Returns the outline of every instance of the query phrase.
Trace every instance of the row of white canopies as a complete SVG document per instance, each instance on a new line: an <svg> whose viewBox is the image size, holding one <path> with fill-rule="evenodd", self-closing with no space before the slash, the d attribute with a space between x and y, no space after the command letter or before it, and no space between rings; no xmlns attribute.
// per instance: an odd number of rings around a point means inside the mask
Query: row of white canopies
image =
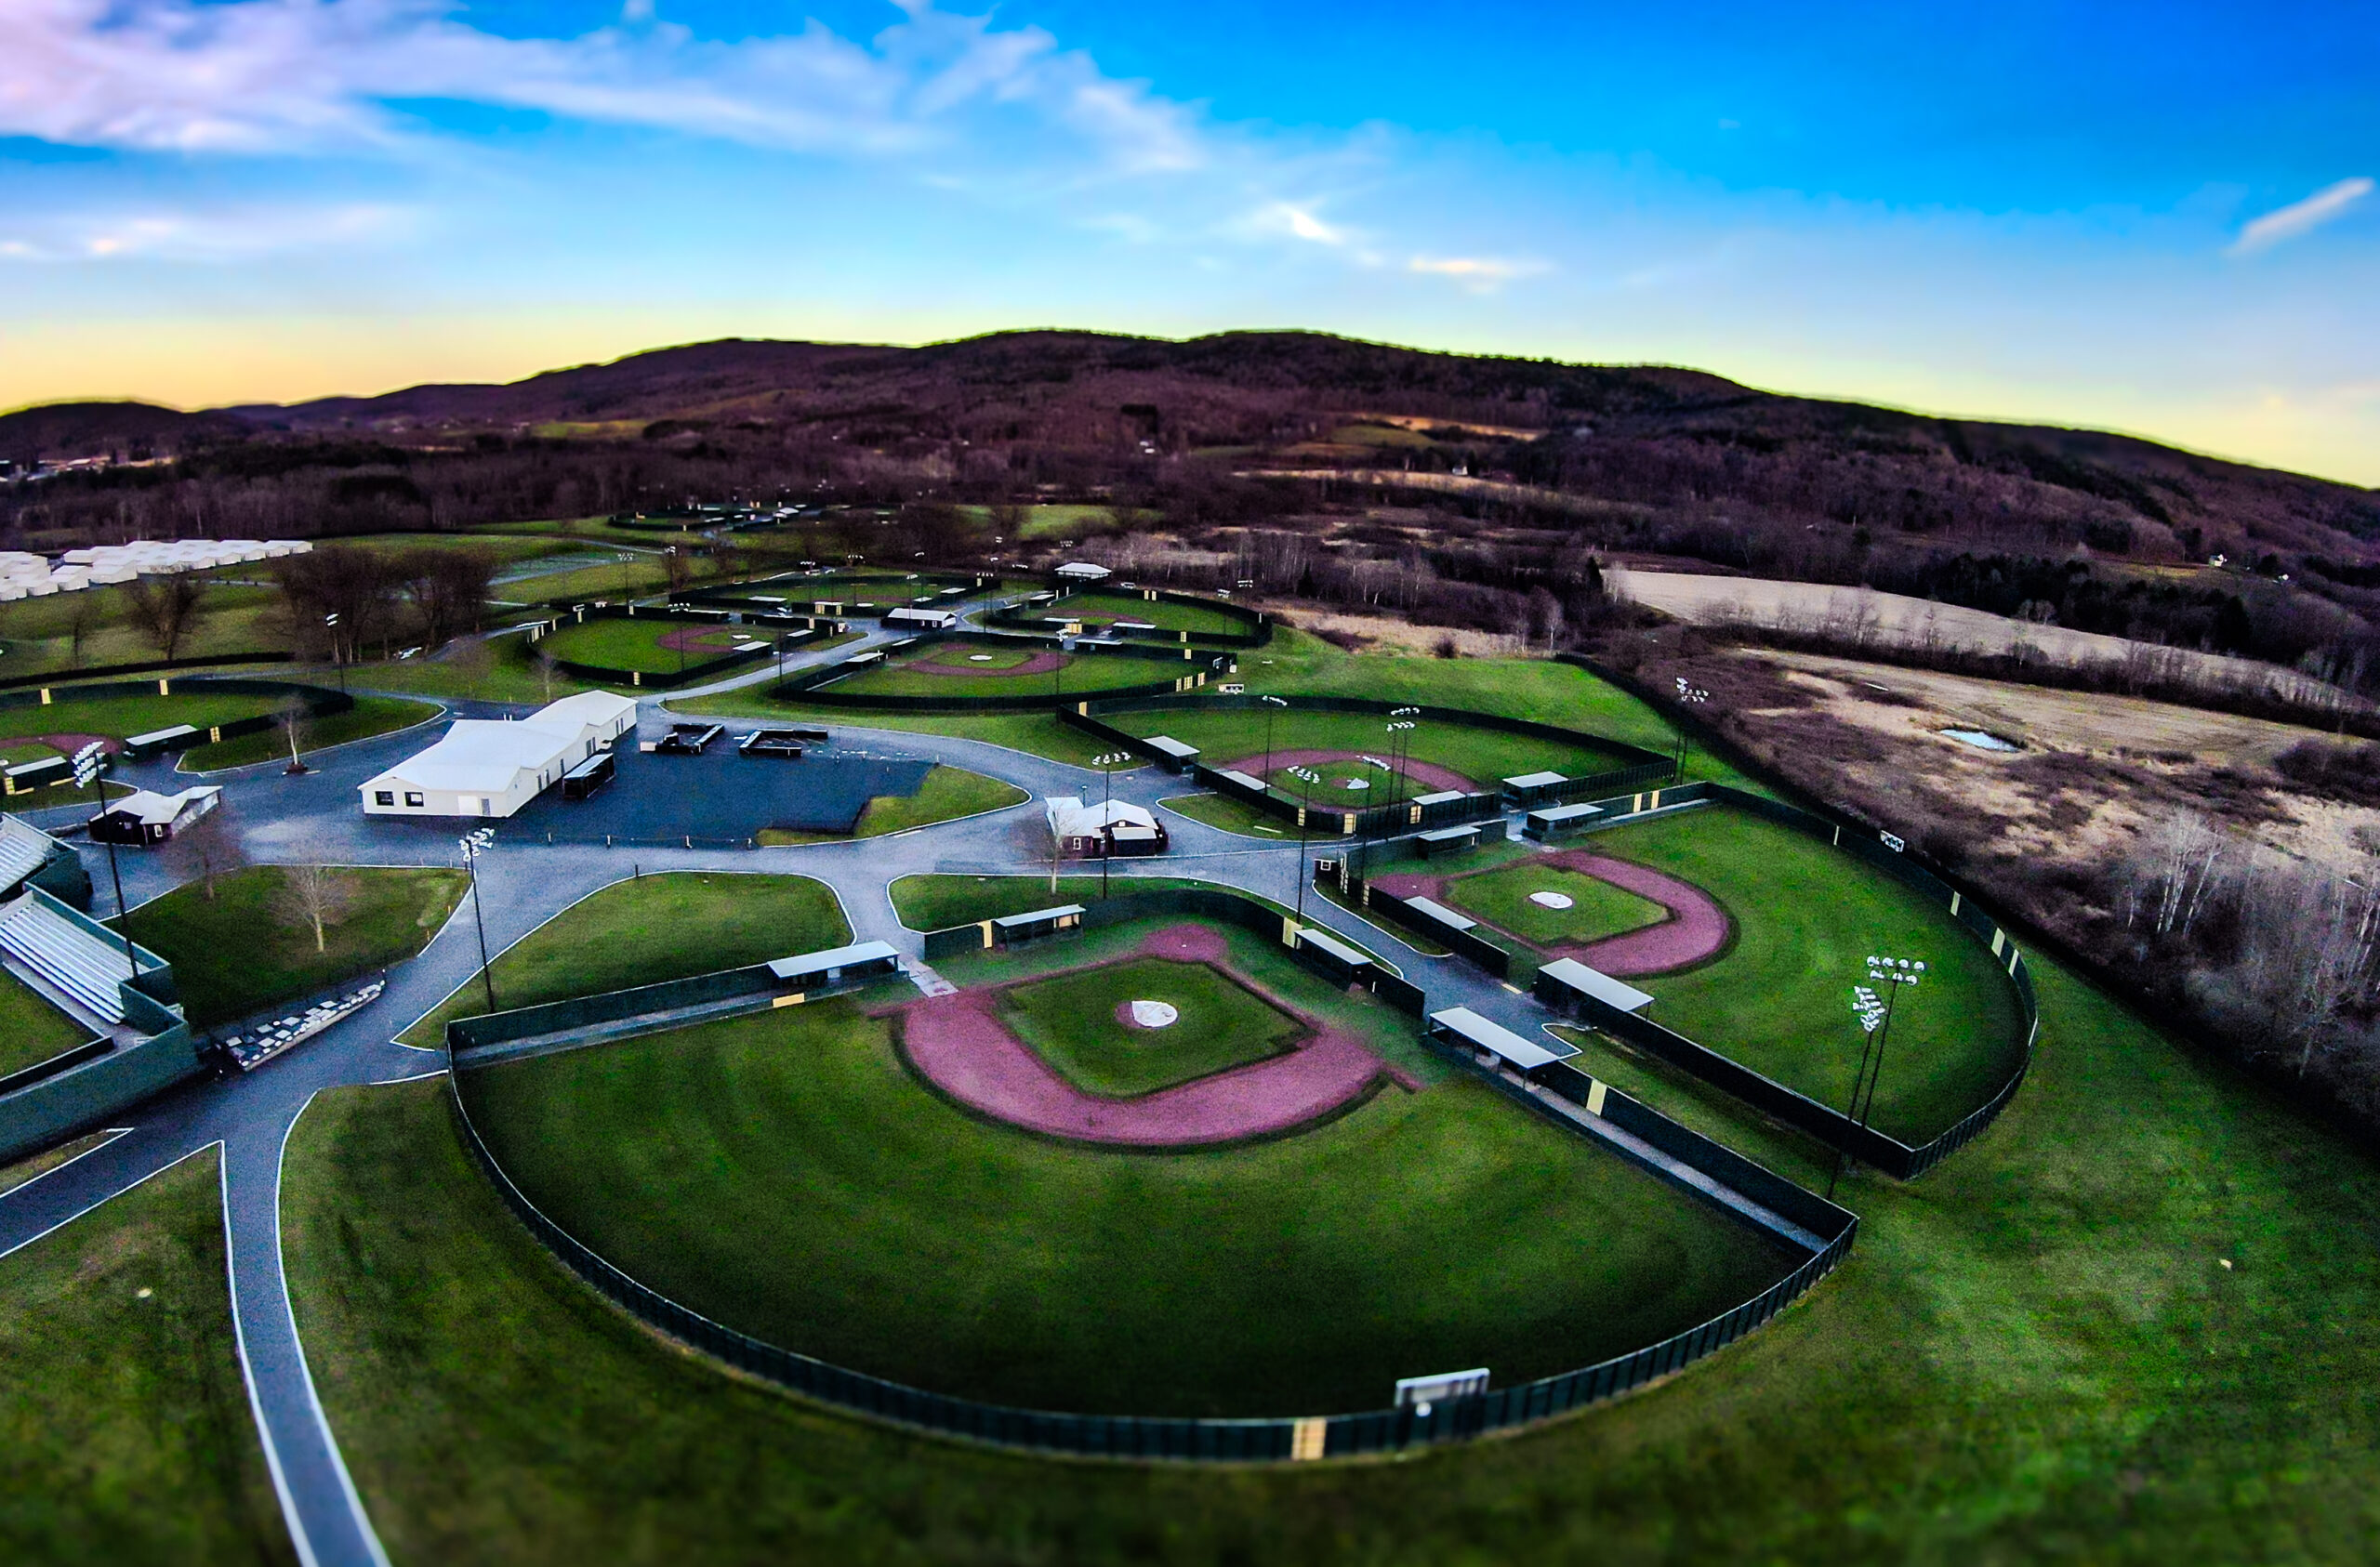
<svg viewBox="0 0 2380 1567"><path fill-rule="evenodd" d="M308 552L313 546L306 541L183 539L69 549L55 564L46 555L0 550L0 601L83 589L89 586L128 581L138 576L205 570Z"/></svg>

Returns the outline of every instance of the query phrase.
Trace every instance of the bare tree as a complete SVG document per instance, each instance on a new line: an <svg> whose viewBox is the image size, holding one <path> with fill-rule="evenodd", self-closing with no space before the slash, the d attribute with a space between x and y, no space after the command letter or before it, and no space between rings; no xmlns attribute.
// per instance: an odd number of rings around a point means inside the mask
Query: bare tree
<svg viewBox="0 0 2380 1567"><path fill-rule="evenodd" d="M326 952L326 928L343 921L353 902L352 877L335 867L309 864L283 867L280 885L270 900L271 911L285 926L311 927L318 953Z"/></svg>
<svg viewBox="0 0 2380 1567"><path fill-rule="evenodd" d="M241 838L219 806L179 831L170 839L166 848L167 863L179 879L199 881L207 902L216 902L218 879L246 863Z"/></svg>
<svg viewBox="0 0 2380 1567"><path fill-rule="evenodd" d="M544 699L549 703L552 702L555 682L558 671L558 660L550 652L539 645L534 655L535 665L540 679Z"/></svg>
<svg viewBox="0 0 2380 1567"><path fill-rule="evenodd" d="M674 597L682 592L691 581L694 573L694 565L689 550L672 545L665 551L663 560L669 594Z"/></svg>
<svg viewBox="0 0 2380 1567"><path fill-rule="evenodd" d="M434 649L459 632L478 627L496 565L492 552L473 547L427 546L406 551L397 558L393 570L417 616L424 642Z"/></svg>
<svg viewBox="0 0 2380 1567"><path fill-rule="evenodd" d="M68 615L67 625L71 647L70 657L72 665L79 668L86 642L102 620L99 596L87 590L73 594Z"/></svg>
<svg viewBox="0 0 2380 1567"><path fill-rule="evenodd" d="M275 711L275 723L284 741L290 756L286 772L293 774L307 771L299 753L311 743L311 712L302 699L293 695L284 699Z"/></svg>
<svg viewBox="0 0 2380 1567"><path fill-rule="evenodd" d="M205 589L200 580L187 573L175 573L160 577L138 576L125 586L126 602L133 620L164 659L171 660L200 617Z"/></svg>

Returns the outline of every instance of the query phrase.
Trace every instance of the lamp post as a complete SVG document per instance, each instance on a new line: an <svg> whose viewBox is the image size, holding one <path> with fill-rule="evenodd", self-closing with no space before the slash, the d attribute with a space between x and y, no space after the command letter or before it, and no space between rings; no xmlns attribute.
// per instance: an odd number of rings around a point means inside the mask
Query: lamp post
<svg viewBox="0 0 2380 1567"><path fill-rule="evenodd" d="M1709 701L1712 693L1706 689L1696 686L1684 677L1676 677L1675 681L1677 699L1682 705L1688 707L1699 706ZM1677 731L1678 746L1677 750L1676 770L1682 777L1689 747L1687 732L1682 725Z"/></svg>
<svg viewBox="0 0 2380 1567"><path fill-rule="evenodd" d="M477 883L476 860L492 846L495 835L493 828L481 828L462 837L459 842L464 867L469 878L469 888L482 965L481 972L488 1010L492 1013L497 1010L485 938L483 905Z"/></svg>
<svg viewBox="0 0 2380 1567"><path fill-rule="evenodd" d="M1111 822L1113 769L1117 766L1131 759L1132 754L1129 752L1112 752L1100 755L1092 759L1092 765L1102 770L1104 786L1101 822L1102 842L1102 885L1101 896L1104 902L1109 894L1109 866L1112 860L1114 840Z"/></svg>
<svg viewBox="0 0 2380 1567"><path fill-rule="evenodd" d="M1303 767L1292 767L1288 770L1301 782L1300 807L1298 814L1299 835L1298 861L1296 874L1296 917L1298 925L1302 926L1302 907L1307 874L1306 849L1308 808L1310 803L1309 786L1320 782L1319 775Z"/></svg>
<svg viewBox="0 0 2380 1567"><path fill-rule="evenodd" d="M107 808L103 779L108 764L103 742L94 740L79 749L72 759L73 775L77 787L88 788L97 784L99 810L103 817ZM119 933L123 938L129 976L137 980L139 971L129 929L128 912L122 888L113 833L106 838L112 881L118 908Z"/></svg>
<svg viewBox="0 0 2380 1567"><path fill-rule="evenodd" d="M1871 955L1867 960L1870 981L1886 986L1883 1015L1876 1036L1873 1064L1869 1073L1866 1096L1854 1118L1862 1127L1868 1125L1872 1113L1873 1100L1885 1057L1897 995L1902 988L1919 984L1926 968L1924 961Z"/></svg>

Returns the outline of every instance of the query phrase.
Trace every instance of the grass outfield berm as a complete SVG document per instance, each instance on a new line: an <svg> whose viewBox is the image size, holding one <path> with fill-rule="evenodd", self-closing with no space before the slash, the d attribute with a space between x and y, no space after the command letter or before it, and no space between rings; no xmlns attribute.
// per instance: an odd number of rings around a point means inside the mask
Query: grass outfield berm
<svg viewBox="0 0 2380 1567"><path fill-rule="evenodd" d="M1037 1135L952 1105L904 1065L892 1022L846 998L474 1071L464 1081L475 1121L511 1177L560 1224L633 1275L714 1319L842 1365L988 1402L1093 1412L1231 1416L1384 1407L1395 1377L1433 1368L1488 1363L1503 1383L1589 1363L1677 1331L1752 1296L1792 1266L1771 1244L1608 1152L1514 1108L1471 1080L1437 1073L1417 1090L1391 1086L1289 1136L1188 1152L1117 1152ZM1369 1051L1382 1073L1413 1051L1410 1021L1370 997L1343 994L1246 931L1213 930L1229 968ZM945 963L953 981L975 986L1125 956L1178 921L1134 922L1016 955Z"/></svg>

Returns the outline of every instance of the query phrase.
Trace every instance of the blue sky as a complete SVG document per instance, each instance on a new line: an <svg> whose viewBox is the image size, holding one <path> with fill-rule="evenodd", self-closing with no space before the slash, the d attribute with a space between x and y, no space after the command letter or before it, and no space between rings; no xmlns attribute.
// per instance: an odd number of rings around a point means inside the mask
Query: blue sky
<svg viewBox="0 0 2380 1567"><path fill-rule="evenodd" d="M1236 326L1305 326L1425 346L1591 360L1692 363L1765 387L1967 414L2104 426L2373 484L2380 475L2380 7L2006 4L1996 7L1522 5L1317 7L1043 0L984 9L705 3L443 5L417 0L0 0L0 402L126 394L190 405L500 377L717 335L926 340L1025 324L1067 324L1177 336Z"/></svg>

